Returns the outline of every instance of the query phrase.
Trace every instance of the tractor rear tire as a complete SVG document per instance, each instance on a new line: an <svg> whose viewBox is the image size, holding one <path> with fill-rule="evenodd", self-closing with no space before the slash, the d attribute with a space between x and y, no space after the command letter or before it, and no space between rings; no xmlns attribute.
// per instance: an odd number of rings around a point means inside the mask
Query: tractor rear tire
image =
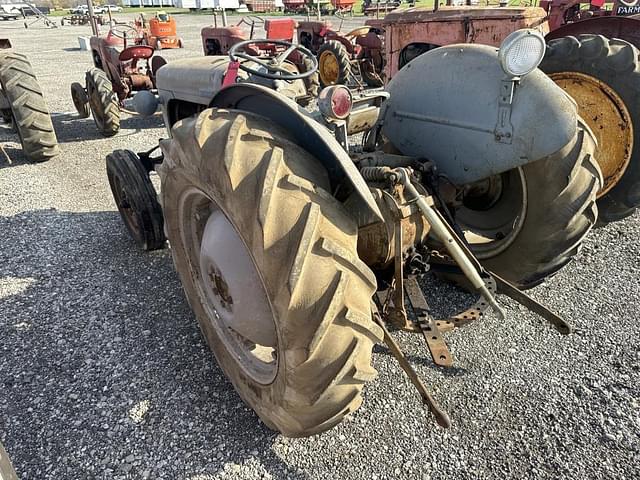
<svg viewBox="0 0 640 480"><path fill-rule="evenodd" d="M150 251L164 248L166 241L163 228L164 223L162 210L158 202L157 195L149 176L148 172L137 155L133 152L128 150L116 150L106 157L106 169L111 190L116 204L122 219L129 233L139 247L145 251Z"/></svg>
<svg viewBox="0 0 640 480"><path fill-rule="evenodd" d="M94 68L86 73L86 89L90 107L94 121L101 134L108 137L116 135L120 128L120 110L118 98L110 81L102 69Z"/></svg>
<svg viewBox="0 0 640 480"><path fill-rule="evenodd" d="M471 248L485 267L523 289L532 288L560 270L578 253L583 239L597 221L596 195L602 184L602 177L594 153L596 143L592 132L580 121L575 138L560 151L546 158L525 165L507 174L517 172L524 186L524 210L519 219L512 222L518 229L510 240L492 251L482 252L478 245L471 244ZM488 208L479 209L486 218L495 218L504 207L498 200ZM456 215L463 230L467 230L461 210ZM503 190L500 197L510 199L508 190ZM516 187L516 182L511 182L507 188L512 189Z"/></svg>
<svg viewBox="0 0 640 480"><path fill-rule="evenodd" d="M336 40L329 40L322 44L319 49L317 54L318 60L318 71L320 78L320 84L324 87L339 84L346 85L351 76L351 64L349 54L343 44Z"/></svg>
<svg viewBox="0 0 640 480"><path fill-rule="evenodd" d="M10 110L2 113L6 120L8 112L20 137L25 156L34 162L44 162L59 154L58 143L49 112L41 89L30 64L25 56L12 51L5 53L0 53L0 84L2 91L0 95L5 95L10 105Z"/></svg>
<svg viewBox="0 0 640 480"><path fill-rule="evenodd" d="M175 264L187 296L209 345L222 369L246 404L253 408L267 426L293 437L312 435L331 428L361 405L363 385L377 375L371 365L372 345L382 339L382 331L372 320L370 303L376 284L374 275L357 256L357 225L341 204L330 194L327 172L313 156L293 142L288 134L263 117L238 111L207 109L198 115L178 122L174 128L169 150L159 171L162 178L162 198L167 232ZM215 214L224 217L239 240L233 244L241 246L260 280L241 294L245 299L263 295L268 299L268 314L248 317L255 329L266 321L274 326L270 356L258 363L250 355L261 343L242 343L230 334L238 332L227 324L221 325L220 317L203 290L208 282L227 286L232 284L209 272L202 272L200 252L207 237L204 224L208 225ZM217 287L219 298L233 289ZM233 298L226 298L234 307Z"/></svg>
<svg viewBox="0 0 640 480"><path fill-rule="evenodd" d="M628 164L624 170L623 159L613 159L613 165L617 167L611 179L607 175L606 159L601 158L604 141L620 142L611 129L608 133L605 125L597 127L593 124L598 118L584 118L601 141L596 156L605 174L605 187L611 188L598 199L599 225L620 220L632 214L640 204L640 61L638 49L624 40L610 39L600 35L583 34L576 37L571 36L549 41L547 52L540 67L546 74L558 74L568 72L577 72L595 78L611 89L624 104L633 125L633 136L624 132L625 126L621 125L622 133L628 135L633 144L631 152L625 149ZM578 102L578 113L582 110L580 102Z"/></svg>

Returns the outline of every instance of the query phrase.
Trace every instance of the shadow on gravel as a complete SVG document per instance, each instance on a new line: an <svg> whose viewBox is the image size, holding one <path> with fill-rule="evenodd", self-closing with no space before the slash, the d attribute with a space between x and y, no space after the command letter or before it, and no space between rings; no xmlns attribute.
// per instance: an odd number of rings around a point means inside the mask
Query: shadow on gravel
<svg viewBox="0 0 640 480"><path fill-rule="evenodd" d="M0 219L0 432L21 479L78 478L124 479L131 478L206 479L220 476L230 478L268 473L275 478L306 478L283 462L271 447L278 436L264 426L242 402L220 370L204 342L183 294L168 251L145 254L135 248L115 211L76 213L42 209Z"/></svg>
<svg viewBox="0 0 640 480"><path fill-rule="evenodd" d="M59 144L111 138L103 135L98 131L92 118L81 119L76 113L53 113L52 118ZM134 135L146 129L163 128L164 124L161 115L155 115L149 118L145 118L138 116L130 116L126 114L121 120L120 126L121 130L116 136L119 137Z"/></svg>
<svg viewBox="0 0 640 480"><path fill-rule="evenodd" d="M9 145L3 144L2 146L4 153L0 152L0 170L3 169L33 163L25 156L21 147L19 143L16 144L18 148L7 146ZM15 142L19 142L19 139L16 134ZM8 155L9 161L7 158Z"/></svg>
<svg viewBox="0 0 640 480"><path fill-rule="evenodd" d="M448 377L459 377L468 374L468 370L460 367L451 367L445 368L435 365L429 355L429 352L425 342L425 344L420 346L424 348L425 355L418 355L410 354L405 351L405 355L411 364L416 365L421 365L437 371ZM375 345L373 350L374 354L381 354L391 356L392 354L386 346L382 345Z"/></svg>

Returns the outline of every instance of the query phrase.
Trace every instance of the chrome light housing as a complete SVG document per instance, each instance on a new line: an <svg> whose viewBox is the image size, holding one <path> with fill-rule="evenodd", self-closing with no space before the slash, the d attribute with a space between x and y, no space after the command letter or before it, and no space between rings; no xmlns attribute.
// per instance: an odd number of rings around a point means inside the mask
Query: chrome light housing
<svg viewBox="0 0 640 480"><path fill-rule="evenodd" d="M510 77L521 77L528 74L538 67L544 56L546 48L546 44L544 38L538 31L530 29L523 29L510 33L503 41L499 50L499 58L501 66L505 73Z"/></svg>

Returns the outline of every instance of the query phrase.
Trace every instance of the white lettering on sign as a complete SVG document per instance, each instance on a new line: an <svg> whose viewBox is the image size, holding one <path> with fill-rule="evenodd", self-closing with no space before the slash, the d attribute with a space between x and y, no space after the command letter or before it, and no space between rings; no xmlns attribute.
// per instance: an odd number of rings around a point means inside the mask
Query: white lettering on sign
<svg viewBox="0 0 640 480"><path fill-rule="evenodd" d="M618 6L616 13L616 15L622 15L620 16L639 14L640 12L640 5L635 5L637 6Z"/></svg>

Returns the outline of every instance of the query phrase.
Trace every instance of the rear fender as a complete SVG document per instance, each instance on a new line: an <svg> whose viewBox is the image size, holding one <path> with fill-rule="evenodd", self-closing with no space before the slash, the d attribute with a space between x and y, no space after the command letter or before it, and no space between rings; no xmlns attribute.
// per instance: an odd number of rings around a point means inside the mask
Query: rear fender
<svg viewBox="0 0 640 480"><path fill-rule="evenodd" d="M330 132L316 121L309 117L308 113L291 100L268 88L258 85L246 83L239 83L224 88L217 93L210 102L209 107L213 107L240 110L250 112L267 118L287 132L298 145L314 155L324 166L328 174L331 185L332 191L345 181L349 182L360 198L373 215L383 220L382 215L366 183L349 156Z"/></svg>
<svg viewBox="0 0 640 480"><path fill-rule="evenodd" d="M454 184L461 185L480 180L546 157L560 150L573 138L577 130L577 115L575 103L550 79L538 69L523 77L515 84L506 78L500 66L496 48L482 45L461 44L434 49L421 55L410 62L397 73L387 87L390 98L384 104L383 134L405 155L431 160Z"/></svg>

